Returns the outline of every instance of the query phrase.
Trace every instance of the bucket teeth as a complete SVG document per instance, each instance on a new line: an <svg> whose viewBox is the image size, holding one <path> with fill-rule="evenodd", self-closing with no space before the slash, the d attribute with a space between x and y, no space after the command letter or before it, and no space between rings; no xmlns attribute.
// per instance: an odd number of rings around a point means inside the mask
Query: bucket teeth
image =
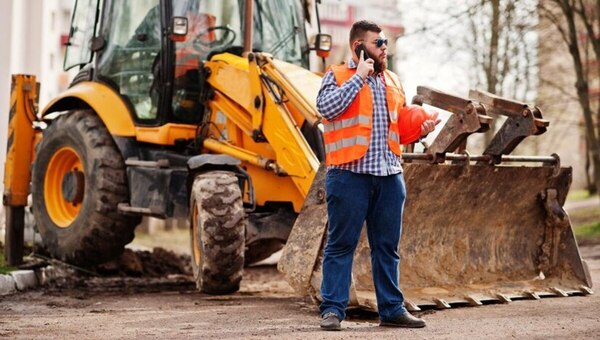
<svg viewBox="0 0 600 340"><path fill-rule="evenodd" d="M406 309L411 312L417 311L421 311L421 308L416 304L411 301L407 300L405 300L404 303Z"/></svg>
<svg viewBox="0 0 600 340"><path fill-rule="evenodd" d="M557 287L551 287L550 290L556 294L558 296L564 297L568 297L569 295L563 290Z"/></svg>
<svg viewBox="0 0 600 340"><path fill-rule="evenodd" d="M541 299L539 295L535 292L531 291L524 291L525 294L528 298L536 300L540 300Z"/></svg>
<svg viewBox="0 0 600 340"><path fill-rule="evenodd" d="M579 288L581 292L585 295L591 295L593 294L593 290L591 288L584 286L580 286Z"/></svg>
<svg viewBox="0 0 600 340"><path fill-rule="evenodd" d="M499 294L496 294L497 299L502 303L510 303L512 301L511 298L503 294L497 293Z"/></svg>
<svg viewBox="0 0 600 340"><path fill-rule="evenodd" d="M464 298L469 304L471 306L481 306L483 303L478 299L472 296L468 296Z"/></svg>
<svg viewBox="0 0 600 340"><path fill-rule="evenodd" d="M437 310L438 309L446 309L451 308L451 306L448 302L443 299L437 299L437 298L433 300L435 302Z"/></svg>

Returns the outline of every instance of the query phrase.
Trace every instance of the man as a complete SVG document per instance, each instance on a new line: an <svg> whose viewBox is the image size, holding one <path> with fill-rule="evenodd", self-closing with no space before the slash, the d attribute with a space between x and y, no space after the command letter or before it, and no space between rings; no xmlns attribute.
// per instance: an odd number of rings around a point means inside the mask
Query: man
<svg viewBox="0 0 600 340"><path fill-rule="evenodd" d="M340 323L344 318L349 296L353 256L365 220L372 259L372 268L381 326L407 327L416 328L426 326L424 321L411 315L403 306L404 299L399 286L399 259L398 248L401 232L402 214L406 192L402 174L400 144L412 143L431 132L439 121L436 114L429 114L420 107L407 107L401 85L396 75L387 70L387 41L380 26L370 21L359 21L353 24L350 33L350 43L352 58L347 65L332 66L324 77L317 101L318 110L324 118L327 171L325 183L328 214L328 236L323 259L323 277L321 289L321 328L327 330L341 330Z"/></svg>

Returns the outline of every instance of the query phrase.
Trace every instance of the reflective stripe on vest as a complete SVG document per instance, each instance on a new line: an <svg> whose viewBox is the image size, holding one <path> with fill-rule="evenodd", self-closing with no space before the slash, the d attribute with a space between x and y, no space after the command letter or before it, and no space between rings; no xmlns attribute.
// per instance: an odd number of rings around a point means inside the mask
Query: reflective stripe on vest
<svg viewBox="0 0 600 340"><path fill-rule="evenodd" d="M332 121L324 125L325 132L331 132L333 131L351 127L359 124L368 125L370 124L370 118L366 116L360 115L354 117Z"/></svg>
<svg viewBox="0 0 600 340"><path fill-rule="evenodd" d="M390 131L389 134L389 139L390 139L399 144L400 142L400 138L399 134L393 131Z"/></svg>
<svg viewBox="0 0 600 340"><path fill-rule="evenodd" d="M331 143L324 145L327 153L341 150L341 149L353 146L358 145L368 146L369 142L367 138L360 136L352 137L347 138Z"/></svg>
<svg viewBox="0 0 600 340"><path fill-rule="evenodd" d="M337 165L347 163L362 158L366 153L371 139L373 107L373 98L369 85L364 85L357 96L343 114L331 121L324 120L324 134L326 154L326 164L331 165ZM399 86L399 82L392 73L386 70L384 74L386 85L386 97L389 121L388 140L388 145L391 151L398 155L401 155L400 142L400 136L398 132L398 111L404 104L404 94ZM350 69L345 65L333 65L331 69L339 87L355 74L356 69Z"/></svg>

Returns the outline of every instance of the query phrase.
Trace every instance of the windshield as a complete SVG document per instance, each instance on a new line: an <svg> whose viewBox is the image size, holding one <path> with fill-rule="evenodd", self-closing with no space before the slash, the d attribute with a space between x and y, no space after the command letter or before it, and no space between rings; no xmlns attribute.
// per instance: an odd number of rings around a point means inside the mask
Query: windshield
<svg viewBox="0 0 600 340"><path fill-rule="evenodd" d="M304 27L304 21L301 16L298 1L289 0L281 1L255 0L253 46L258 49L273 54L275 58L297 64L308 68L308 54L306 38Z"/></svg>
<svg viewBox="0 0 600 340"><path fill-rule="evenodd" d="M130 103L138 119L152 122L158 117L160 85L158 80L160 73L160 53L165 48L161 18L163 2L156 0L111 1L104 19L102 35L107 42L98 59L98 74L106 82L118 90ZM183 122L199 121L203 111L199 96L201 88L201 60L205 60L210 53L227 52L241 55L243 43L244 0L225 0L219 1L197 0L172 0L172 15L188 17L188 34L184 41L175 42L175 57L172 106L174 117ZM254 0L253 50L271 53L275 58L308 68L308 50L303 18L299 0Z"/></svg>
<svg viewBox="0 0 600 340"><path fill-rule="evenodd" d="M241 55L244 35L242 31L245 0L208 1L196 0L175 0L171 11L173 16L186 17L188 21L188 32L185 38L175 44L175 57L172 108L173 118L180 122L196 122L201 120L204 110L201 98L202 85L201 61L207 59L211 53L228 52ZM271 53L277 59L308 67L307 53L300 48L307 45L302 22L295 0L282 0L278 1L256 0L254 13L253 50Z"/></svg>
<svg viewBox="0 0 600 340"><path fill-rule="evenodd" d="M104 18L103 30L102 35L106 41L106 45L100 55L98 63L98 73L102 80L115 87L124 98L128 99L139 120L152 120L157 117L158 105L158 92L153 71L153 66L161 49L160 28L160 13L159 0L130 0L128 1L112 1Z"/></svg>
<svg viewBox="0 0 600 340"><path fill-rule="evenodd" d="M279 59L308 68L308 55L307 40L304 28L304 21L299 1L293 0L254 0L253 50L271 53L275 59ZM175 0L173 4L173 15L188 17L190 33L195 34L195 42L204 58L211 51L225 50L229 47L243 47L243 21L245 0L227 0L217 1L195 0Z"/></svg>

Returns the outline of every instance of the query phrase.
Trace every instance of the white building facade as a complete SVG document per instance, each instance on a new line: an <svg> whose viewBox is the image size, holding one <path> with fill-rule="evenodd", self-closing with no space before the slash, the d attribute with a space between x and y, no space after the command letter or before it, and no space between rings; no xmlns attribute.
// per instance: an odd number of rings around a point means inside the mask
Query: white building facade
<svg viewBox="0 0 600 340"><path fill-rule="evenodd" d="M44 106L49 100L68 87L69 75L62 70L66 37L68 36L72 9L75 0L1 0L0 5L0 36L3 42L3 47L0 51L0 107L2 111L0 122L0 158L2 162L0 177L4 175L4 161L6 153L6 141L11 81L11 74L33 74L41 84L40 93L40 107Z"/></svg>

